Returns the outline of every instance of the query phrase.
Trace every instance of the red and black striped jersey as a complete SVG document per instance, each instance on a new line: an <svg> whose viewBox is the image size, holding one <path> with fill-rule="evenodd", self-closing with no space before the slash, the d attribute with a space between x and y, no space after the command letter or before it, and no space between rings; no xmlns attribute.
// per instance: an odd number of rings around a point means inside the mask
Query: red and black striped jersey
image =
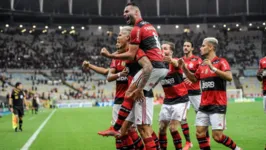
<svg viewBox="0 0 266 150"><path fill-rule="evenodd" d="M262 70L263 70L263 79L262 83L263 89L263 95L266 95L266 57L265 57L261 59L260 60L259 65L259 69Z"/></svg>
<svg viewBox="0 0 266 150"><path fill-rule="evenodd" d="M138 44L140 49L141 49L145 52L147 56L150 60L154 68L165 68L165 66L163 62L163 50L162 52L158 34L155 28L149 23L140 19L141 20L137 20L131 32L130 39L130 43L133 44Z"/></svg>
<svg viewBox="0 0 266 150"><path fill-rule="evenodd" d="M164 104L172 105L173 104L188 102L188 91L184 82L183 75L183 71L179 68L174 67L172 64L167 64L165 65L169 67L169 71L166 77L162 80L160 82L163 88L165 95Z"/></svg>
<svg viewBox="0 0 266 150"><path fill-rule="evenodd" d="M116 81L116 91L114 104L122 104L122 103L124 99L125 93L128 88L128 77L123 76L119 77ZM114 68L115 69L115 73L117 73L123 71L126 65L125 61L121 60L113 59L111 63L110 68Z"/></svg>
<svg viewBox="0 0 266 150"><path fill-rule="evenodd" d="M192 56L187 58L188 57L183 57L183 59L188 69L193 73L195 73L199 66L202 62L202 59L200 57L193 55ZM189 84L185 83L188 90L189 95L200 95L201 93L200 88L200 84L198 80L196 83Z"/></svg>
<svg viewBox="0 0 266 150"><path fill-rule="evenodd" d="M227 102L226 89L226 80L218 76L215 72L211 71L208 65L201 64L198 68L195 74L195 77L199 80L201 80L201 91L202 89L201 101L199 110L204 112L217 113L226 113ZM227 61L227 60L223 58L215 57L211 62L213 66L222 71L230 71L230 66Z"/></svg>

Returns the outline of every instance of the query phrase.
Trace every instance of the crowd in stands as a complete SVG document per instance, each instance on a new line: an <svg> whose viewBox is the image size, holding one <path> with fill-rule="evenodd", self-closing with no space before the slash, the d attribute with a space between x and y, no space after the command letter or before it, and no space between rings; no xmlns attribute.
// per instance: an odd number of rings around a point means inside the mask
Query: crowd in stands
<svg viewBox="0 0 266 150"><path fill-rule="evenodd" d="M5 68L42 69L55 69L62 68L67 69L80 68L83 60L87 60L97 65L107 67L109 66L110 60L100 56L99 54L102 47L106 47L111 51L115 51L114 46L116 39L116 35L108 36L104 35L87 35L87 37L76 34L64 34L53 32L44 34L42 33L35 34L14 32L8 32L6 33L0 33L0 67ZM219 41L219 46L218 55L228 58L232 66L233 65L237 65L242 67L251 66L257 66L259 58L262 53L262 45L265 44L265 34L263 35L261 31L249 32L231 32L204 33L206 32L198 33L190 32L191 33L175 34L160 34L160 41L167 40L176 43L176 56L182 56L182 49L183 41L187 39L192 40L195 47L195 53L199 55L199 49L204 38L211 35L216 37Z"/></svg>

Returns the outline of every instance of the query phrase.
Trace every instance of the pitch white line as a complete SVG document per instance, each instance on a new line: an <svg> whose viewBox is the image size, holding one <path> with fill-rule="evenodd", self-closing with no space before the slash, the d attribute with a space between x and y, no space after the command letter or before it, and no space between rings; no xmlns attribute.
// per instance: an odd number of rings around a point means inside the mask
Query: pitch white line
<svg viewBox="0 0 266 150"><path fill-rule="evenodd" d="M35 132L26 143L21 149L22 150L28 150L31 145L37 137L40 132L48 121L52 116L56 110L55 108L46 119Z"/></svg>

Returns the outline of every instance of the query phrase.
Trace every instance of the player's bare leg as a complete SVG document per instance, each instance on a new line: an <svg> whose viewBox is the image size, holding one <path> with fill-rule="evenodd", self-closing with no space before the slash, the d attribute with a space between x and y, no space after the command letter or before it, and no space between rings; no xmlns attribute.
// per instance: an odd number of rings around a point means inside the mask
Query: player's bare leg
<svg viewBox="0 0 266 150"><path fill-rule="evenodd" d="M210 145L207 139L206 135L207 129L208 131L208 126L197 126L196 129L196 135L199 145L200 149L203 150L210 150Z"/></svg>

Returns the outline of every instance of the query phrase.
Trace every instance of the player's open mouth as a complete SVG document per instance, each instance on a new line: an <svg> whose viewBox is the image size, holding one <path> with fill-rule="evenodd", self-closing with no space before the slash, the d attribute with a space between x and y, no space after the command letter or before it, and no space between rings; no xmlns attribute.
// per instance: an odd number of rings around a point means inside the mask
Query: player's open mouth
<svg viewBox="0 0 266 150"><path fill-rule="evenodd" d="M126 17L125 18L128 25L130 22L130 17L128 16Z"/></svg>

